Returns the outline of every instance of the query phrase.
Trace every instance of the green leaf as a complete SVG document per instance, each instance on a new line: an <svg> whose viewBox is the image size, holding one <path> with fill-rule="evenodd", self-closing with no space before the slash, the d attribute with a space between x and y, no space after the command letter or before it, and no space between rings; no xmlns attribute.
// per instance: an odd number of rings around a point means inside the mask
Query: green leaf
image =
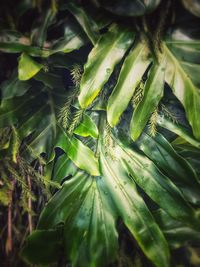
<svg viewBox="0 0 200 267"><path fill-rule="evenodd" d="M38 229L49 229L60 223L65 223L64 234L64 247L65 255L72 263L74 267L83 266L94 267L92 266L100 267L104 266L113 261L117 251L117 241L118 235L115 226L115 222L116 216L112 201L109 195L105 194L105 187L103 179L94 178L82 172L78 172L73 178L65 182L62 189L53 197L44 209L39 219Z"/></svg>
<svg viewBox="0 0 200 267"><path fill-rule="evenodd" d="M186 142L182 143L177 141L177 144L176 142L176 138L172 143L173 146L176 151L185 159L191 164L197 175L198 180L200 183L200 171L199 167L200 161L200 149L197 148Z"/></svg>
<svg viewBox="0 0 200 267"><path fill-rule="evenodd" d="M46 86L52 89L59 88L60 88L64 89L65 87L64 83L60 77L60 76L50 72L45 72L41 70L41 71L34 76L34 79L41 82Z"/></svg>
<svg viewBox="0 0 200 267"><path fill-rule="evenodd" d="M148 58L149 51L145 44L140 43L135 47L133 48L125 60L119 75L118 81L108 101L107 112L107 118L109 123L112 127L117 124L121 115L127 107L132 97L137 86L141 80L144 73L150 63L150 58Z"/></svg>
<svg viewBox="0 0 200 267"><path fill-rule="evenodd" d="M177 153L176 152L168 141L160 134L158 132L154 138L144 133L142 137L142 139L139 145L139 148L164 172L173 180L190 185L196 187L200 186L197 179L196 174L189 163Z"/></svg>
<svg viewBox="0 0 200 267"><path fill-rule="evenodd" d="M18 128L19 133L21 140L29 136L29 140L27 143L27 148L23 152L24 156L28 157L32 155L33 156L37 156L44 152L46 155L47 162L49 160L53 150L55 143L57 134L56 123L56 108L60 103L66 95L65 95L61 88L54 91L48 88L44 88L42 87L45 92L41 91L38 97L40 97L38 101L33 95L32 97L28 96L32 99L31 105L27 105L25 111L21 110L22 114L17 115L19 121Z"/></svg>
<svg viewBox="0 0 200 267"><path fill-rule="evenodd" d="M46 40L48 27L54 22L55 24L55 19L56 13L51 9L47 9L42 15L42 20L38 23L40 24L36 25L32 31L31 38L32 44L37 46L39 47L43 47Z"/></svg>
<svg viewBox="0 0 200 267"><path fill-rule="evenodd" d="M32 106L33 101L40 103L41 96L41 92L36 92L33 97L29 97L28 98L28 93L23 95L24 96L8 99L3 100L0 107L0 127L3 127L8 126L11 124L13 124L19 121L19 120L22 115L26 115L27 110L30 109L31 104ZM31 94L31 93L29 94L30 96Z"/></svg>
<svg viewBox="0 0 200 267"><path fill-rule="evenodd" d="M79 48L88 43L88 39L86 35L80 26L72 21L67 21L67 23L63 25L63 32L64 32L63 36L58 39L54 40L51 46L51 54L53 54L59 52L69 53Z"/></svg>
<svg viewBox="0 0 200 267"><path fill-rule="evenodd" d="M59 183L61 183L64 178L69 176L70 175L74 176L76 174L77 170L77 168L72 161L68 158L66 154L63 154L57 159L54 167L52 178L53 180Z"/></svg>
<svg viewBox="0 0 200 267"><path fill-rule="evenodd" d="M134 39L134 33L131 32L116 25L113 25L106 34L103 35L92 50L89 55L88 60L84 68L84 73L81 80L80 89L81 91L79 97L79 102L82 108L89 106L99 93L111 75L116 64L121 60L129 46L130 46Z"/></svg>
<svg viewBox="0 0 200 267"><path fill-rule="evenodd" d="M102 150L100 158L100 165L101 169L107 188L107 193L112 196L114 202L116 206L120 216L141 247L146 256L158 267L170 266L169 261L169 252L167 243L162 233L157 224L156 224L152 215L148 209L144 201L137 191L136 187L134 183L129 176L125 168L119 164L118 160L114 161L110 158L107 158Z"/></svg>
<svg viewBox="0 0 200 267"><path fill-rule="evenodd" d="M86 13L84 9L79 7L73 3L71 2L72 3L68 3L67 6L69 10L76 18L79 23L86 33L89 38L93 44L94 45L95 45L99 38L98 27L95 22L89 15L90 14Z"/></svg>
<svg viewBox="0 0 200 267"><path fill-rule="evenodd" d="M200 241L200 235L199 231L197 231L187 226L182 222L177 221L172 218L166 213L162 210L160 209L156 211L153 214L157 222L160 226L171 248L174 249L188 245L191 241Z"/></svg>
<svg viewBox="0 0 200 267"><path fill-rule="evenodd" d="M172 217L178 220L184 221L186 223L198 229L199 227L198 219L196 214L192 208L185 200L182 195L181 191L161 172L149 158L126 145L118 142L119 144L116 148L118 154L123 163L126 167L128 172L139 187L141 187L148 196Z"/></svg>
<svg viewBox="0 0 200 267"><path fill-rule="evenodd" d="M18 78L16 75L16 73L13 73L12 77L8 80L7 80L1 84L1 96L2 100L9 99L17 96L21 96L24 95L30 88L31 86L32 85L27 82L18 80Z"/></svg>
<svg viewBox="0 0 200 267"><path fill-rule="evenodd" d="M43 264L45 265L54 262L58 262L59 259L62 255L63 233L63 229L57 228L58 229L42 230L36 230L28 237L21 253L21 257L27 262L33 264Z"/></svg>
<svg viewBox="0 0 200 267"><path fill-rule="evenodd" d="M25 139L27 140L24 143L25 147L22 153L28 160L35 159L41 153L45 152L48 160L53 150L56 136L56 107L59 106L66 97L65 91L60 88L54 91L48 88L44 88L41 84L40 85L34 83L27 93L22 96L3 100L0 107L0 126L3 127L8 126L13 124L17 124L17 130L21 141Z"/></svg>
<svg viewBox="0 0 200 267"><path fill-rule="evenodd" d="M85 137L92 136L90 137L97 138L98 136L98 129L95 123L91 118L91 117L86 114L85 113L83 120L79 125L74 131L75 134Z"/></svg>
<svg viewBox="0 0 200 267"><path fill-rule="evenodd" d="M138 138L141 134L151 114L157 107L160 101L163 96L164 88L164 79L166 60L164 56L159 64L155 64L150 72L149 77L145 85L144 90L144 95L141 101L136 107L133 113L132 119L131 120L130 129L131 137L134 141L138 139Z"/></svg>
<svg viewBox="0 0 200 267"><path fill-rule="evenodd" d="M82 29L70 21L64 26L64 32L63 36L55 40L51 43L49 43L50 47L48 48L41 47L30 45L30 40L24 36L16 32L10 31L0 31L0 51L8 53L18 53L23 52L31 56L40 57L44 57L44 58L48 57L53 54L60 52L68 53L79 48L88 42L87 36L84 33Z"/></svg>
<svg viewBox="0 0 200 267"><path fill-rule="evenodd" d="M164 46L164 51L167 57L167 61L168 61L166 69L165 78L166 81L172 89L175 95L183 105L185 109L186 115L189 122L192 127L194 135L197 139L200 139L200 122L198 118L200 113L200 93L197 87L196 88L197 81L192 79L194 76L190 73L192 73L190 69L184 67L188 62L193 63L195 59L195 54L198 60L200 42L198 41L194 42L194 40L188 40L187 36L183 35L183 36L178 35L174 41L173 37L166 42L167 46ZM177 41L179 41L179 53L174 54L173 50L177 45ZM197 76L195 76L195 79L198 77L198 72L196 72ZM179 40L177 40L178 36L180 40ZM179 55L182 54L182 57Z"/></svg>
<svg viewBox="0 0 200 267"><path fill-rule="evenodd" d="M168 141L161 135L157 133L156 137L153 138L146 134L144 134L140 144L139 143L139 148L164 172L171 180L177 184L179 188L183 193L184 197L190 202L194 204L198 204L200 200L200 184L197 178L197 176L194 170L188 162L178 154L176 152Z"/></svg>
<svg viewBox="0 0 200 267"><path fill-rule="evenodd" d="M159 115L158 118L158 122L157 120L158 125L169 130L170 131L175 133L181 137L189 143L193 145L194 147L199 148L200 148L200 142L195 139L195 138L190 131L180 124L176 123L165 117Z"/></svg>
<svg viewBox="0 0 200 267"><path fill-rule="evenodd" d="M99 171L98 160L90 148L86 146L78 139L74 137L69 137L64 131L60 129L57 138L56 147L60 147L68 156L74 163L77 167L85 171L94 176L98 176L99 175Z"/></svg>
<svg viewBox="0 0 200 267"><path fill-rule="evenodd" d="M151 12L158 6L161 1L159 0L148 0L150 1L140 0L135 1L129 0L108 0L110 1L104 0L91 0L93 1L96 3L97 3L107 10L117 15L124 16L140 16Z"/></svg>
<svg viewBox="0 0 200 267"><path fill-rule="evenodd" d="M19 80L27 80L31 78L39 72L43 67L43 65L38 63L29 56L27 54L23 53L20 57L19 61L18 70L18 74Z"/></svg>

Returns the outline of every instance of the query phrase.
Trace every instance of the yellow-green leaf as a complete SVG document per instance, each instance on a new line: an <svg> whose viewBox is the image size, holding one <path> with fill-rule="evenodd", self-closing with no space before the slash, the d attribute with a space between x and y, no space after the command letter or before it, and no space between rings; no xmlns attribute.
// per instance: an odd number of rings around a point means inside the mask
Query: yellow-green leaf
<svg viewBox="0 0 200 267"><path fill-rule="evenodd" d="M19 60L18 71L18 76L19 80L27 80L31 78L35 75L42 69L43 65L37 62L31 57L26 54L27 53L22 53Z"/></svg>
<svg viewBox="0 0 200 267"><path fill-rule="evenodd" d="M112 73L116 64L121 60L131 43L133 42L135 34L126 29L124 29L116 25L113 25L106 34L102 36L93 49L89 55L88 60L84 68L84 73L81 80L80 89L81 91L79 97L79 102L82 108L85 108L89 106L97 96L104 85L108 80Z"/></svg>

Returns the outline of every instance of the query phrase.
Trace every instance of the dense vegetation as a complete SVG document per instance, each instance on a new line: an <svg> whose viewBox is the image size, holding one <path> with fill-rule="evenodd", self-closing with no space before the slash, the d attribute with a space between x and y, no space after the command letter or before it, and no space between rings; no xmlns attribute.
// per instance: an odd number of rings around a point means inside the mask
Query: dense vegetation
<svg viewBox="0 0 200 267"><path fill-rule="evenodd" d="M200 61L200 1L144 0L70 0L22 0L16 1L1 1L0 16L0 82L0 125L0 221L1 249L0 262L5 266L36 266L109 267L131 267L152 266L161 267L200 266L200 258L198 254L200 243L200 118L200 77L199 73Z"/></svg>

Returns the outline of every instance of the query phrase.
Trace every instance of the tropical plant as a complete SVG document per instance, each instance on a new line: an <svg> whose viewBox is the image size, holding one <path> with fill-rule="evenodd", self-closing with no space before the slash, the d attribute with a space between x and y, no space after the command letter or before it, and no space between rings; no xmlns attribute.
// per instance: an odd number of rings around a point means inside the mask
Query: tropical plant
<svg viewBox="0 0 200 267"><path fill-rule="evenodd" d="M0 138L1 155L0 160L1 187L0 200L3 205L8 207L7 238L7 255L12 249L12 204L20 197L20 207L28 216L30 233L20 253L21 257L27 264L69 266L80 267L133 266L154 266L161 267L178 266L179 262L173 256L174 251L183 247L193 254L200 241L200 180L198 167L200 159L200 101L198 68L200 63L199 14L199 4L195 1L189 5L186 1L131 0L45 1L17 1L15 10L11 9L12 1L2 2L0 32L0 47L2 62L9 56L12 63L1 73ZM48 203L43 206L36 228L32 233L33 201L37 202L38 194L45 195L41 203L48 199ZM129 236L133 240L132 249L140 252L126 257ZM125 247L120 236L125 235ZM182 266L189 266L186 258ZM16 191L17 198L12 199Z"/></svg>

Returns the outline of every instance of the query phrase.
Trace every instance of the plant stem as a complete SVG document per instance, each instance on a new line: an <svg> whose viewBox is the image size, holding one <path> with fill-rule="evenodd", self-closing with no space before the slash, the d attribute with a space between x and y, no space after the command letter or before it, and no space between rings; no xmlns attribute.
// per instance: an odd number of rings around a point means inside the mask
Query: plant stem
<svg viewBox="0 0 200 267"><path fill-rule="evenodd" d="M15 184L15 180L13 180L12 183L12 187L9 193L10 201L9 205L8 206L8 221L7 236L6 249L6 253L9 254L12 250L13 245L12 238L12 214L13 198L13 193Z"/></svg>
<svg viewBox="0 0 200 267"><path fill-rule="evenodd" d="M32 233L33 229L32 214L31 215L32 209L32 203L31 196L29 196L28 201L28 208L29 210L28 214L28 218L29 232ZM32 189L31 180L29 174L27 177L28 187L31 192Z"/></svg>

